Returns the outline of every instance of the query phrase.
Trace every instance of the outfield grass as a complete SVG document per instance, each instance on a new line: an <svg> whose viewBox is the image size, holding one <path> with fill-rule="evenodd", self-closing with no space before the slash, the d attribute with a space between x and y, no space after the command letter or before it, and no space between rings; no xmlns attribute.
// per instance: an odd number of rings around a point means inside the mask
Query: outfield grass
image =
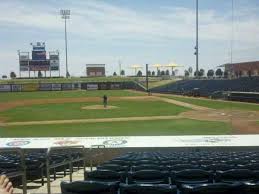
<svg viewBox="0 0 259 194"><path fill-rule="evenodd" d="M128 90L103 90L89 91L79 90L77 91L48 91L28 92L15 92L1 93L0 96L0 102L5 102L17 100L34 99L45 99L52 98L50 99L57 98L66 98L85 97L102 97L105 93L108 97L111 96L140 96L145 94L132 92Z"/></svg>
<svg viewBox="0 0 259 194"><path fill-rule="evenodd" d="M116 106L119 108L115 109L111 109L103 110L105 109L97 110L82 110L81 108L85 106L95 105L99 103L75 103L53 104L47 104L18 107L8 110L4 112L0 113L0 116L7 118L9 118L8 121L31 121L54 120L59 120L80 119L103 118L133 117L136 116L159 116L176 115L180 113L189 109L179 106L165 102L155 101L120 101L116 102L110 102L109 105ZM101 98L100 103L101 105Z"/></svg>
<svg viewBox="0 0 259 194"><path fill-rule="evenodd" d="M99 136L156 136L185 135L222 135L231 134L232 132L230 125L226 123L220 122L201 121L186 119L179 119L175 120L163 120L145 121L123 122L99 123L92 123L70 124L63 124L28 126L15 126L4 128L0 127L0 131L1 137L66 137Z"/></svg>
<svg viewBox="0 0 259 194"><path fill-rule="evenodd" d="M216 109L230 109L241 110L245 110L258 111L259 109L259 105L251 103L243 103L227 101L217 100L203 99L193 98L178 96L165 96L168 98L192 104L206 107Z"/></svg>

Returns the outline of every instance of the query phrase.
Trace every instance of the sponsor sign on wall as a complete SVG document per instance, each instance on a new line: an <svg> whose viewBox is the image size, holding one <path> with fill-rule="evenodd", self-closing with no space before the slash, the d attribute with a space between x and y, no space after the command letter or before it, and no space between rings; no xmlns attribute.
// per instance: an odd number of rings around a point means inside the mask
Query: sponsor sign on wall
<svg viewBox="0 0 259 194"><path fill-rule="evenodd" d="M119 83L115 83L111 84L111 89L115 90L116 89L120 89L121 87Z"/></svg>
<svg viewBox="0 0 259 194"><path fill-rule="evenodd" d="M42 50L38 50L40 51L32 51L32 60L46 60L46 51Z"/></svg>
<svg viewBox="0 0 259 194"><path fill-rule="evenodd" d="M27 92L32 91L38 91L39 89L39 84L37 83L29 83L31 84L26 84L22 85L22 91L29 91Z"/></svg>
<svg viewBox="0 0 259 194"><path fill-rule="evenodd" d="M88 82L87 86L87 90L98 90L98 84L89 84Z"/></svg>
<svg viewBox="0 0 259 194"><path fill-rule="evenodd" d="M15 84L10 87L12 87L12 91L15 92L20 92L22 89L22 85Z"/></svg>
<svg viewBox="0 0 259 194"><path fill-rule="evenodd" d="M55 84L57 83L53 84L52 85L52 91L61 91L61 84Z"/></svg>
<svg viewBox="0 0 259 194"><path fill-rule="evenodd" d="M75 90L81 89L81 83L72 83L72 89Z"/></svg>
<svg viewBox="0 0 259 194"><path fill-rule="evenodd" d="M5 84L0 84L0 92L10 92L11 90L11 85Z"/></svg>
<svg viewBox="0 0 259 194"><path fill-rule="evenodd" d="M30 70L33 71L49 71L50 66L49 63L50 63L49 60L41 61L32 60L29 62L30 66Z"/></svg>
<svg viewBox="0 0 259 194"><path fill-rule="evenodd" d="M73 88L73 87L72 83L63 83L62 86L62 90L72 90Z"/></svg>
<svg viewBox="0 0 259 194"><path fill-rule="evenodd" d="M52 89L52 84L50 83L41 83L39 87L39 90L42 91L51 91Z"/></svg>
<svg viewBox="0 0 259 194"><path fill-rule="evenodd" d="M179 148L188 147L190 148L195 147L247 147L245 146L254 147L259 147L259 135L222 135L214 136L129 136L107 137L72 137L64 138L60 137L52 138L1 138L0 147L7 147L36 148L47 148L55 146L63 146L82 145L88 148L95 148L94 144L95 145L101 145L106 148L144 148L148 147L159 148L181 147Z"/></svg>

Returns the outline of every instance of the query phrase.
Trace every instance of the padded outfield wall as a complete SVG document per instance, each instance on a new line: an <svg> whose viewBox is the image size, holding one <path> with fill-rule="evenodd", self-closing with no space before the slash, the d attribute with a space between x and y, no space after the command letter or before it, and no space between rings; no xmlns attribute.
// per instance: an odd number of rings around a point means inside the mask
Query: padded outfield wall
<svg viewBox="0 0 259 194"><path fill-rule="evenodd" d="M136 82L81 82L83 83L79 82L77 83L36 83L16 84L0 84L0 92L23 92L44 91L58 91L77 90L115 90L128 89L132 89L142 91L146 90Z"/></svg>

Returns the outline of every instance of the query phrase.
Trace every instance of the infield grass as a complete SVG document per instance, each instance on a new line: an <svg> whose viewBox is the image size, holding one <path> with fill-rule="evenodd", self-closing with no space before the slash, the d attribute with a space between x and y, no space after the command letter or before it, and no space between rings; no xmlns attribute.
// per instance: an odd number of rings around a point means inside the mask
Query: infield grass
<svg viewBox="0 0 259 194"><path fill-rule="evenodd" d="M143 93L138 93L128 90L100 90L92 91L79 90L75 91L48 91L28 92L16 92L0 93L0 102L5 102L17 100L39 99L43 99L64 98L68 98L87 97L102 97L105 93L108 97L111 96L137 96L146 95Z"/></svg>
<svg viewBox="0 0 259 194"><path fill-rule="evenodd" d="M235 102L218 100L204 99L195 98L179 96L171 96L167 95L169 96L163 96L165 97L183 102L210 108L217 109L227 109L244 110L257 111L259 110L259 106L258 104L250 103Z"/></svg>
<svg viewBox="0 0 259 194"><path fill-rule="evenodd" d="M55 120L60 120L83 119L107 118L129 117L148 116L161 116L176 115L189 109L179 106L165 102L155 101L115 101L109 103L109 105L119 107L116 109L86 110L82 110L82 107L99 104L97 103L75 103L53 104L47 104L18 107L8 110L4 112L0 113L0 116L7 118L7 122L16 121L32 121ZM99 103L101 105L101 98Z"/></svg>
<svg viewBox="0 0 259 194"><path fill-rule="evenodd" d="M222 122L200 121L187 119L178 119L174 120L164 120L142 121L133 121L118 122L96 123L59 124L47 125L16 126L2 128L0 126L0 131L1 137L66 137L99 136L156 136L185 135L224 135L231 134L232 132L230 125L226 123Z"/></svg>

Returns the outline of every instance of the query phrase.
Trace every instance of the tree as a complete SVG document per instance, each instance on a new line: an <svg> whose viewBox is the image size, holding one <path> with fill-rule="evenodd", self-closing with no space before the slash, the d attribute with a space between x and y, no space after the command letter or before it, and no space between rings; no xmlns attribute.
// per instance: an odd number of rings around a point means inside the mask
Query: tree
<svg viewBox="0 0 259 194"><path fill-rule="evenodd" d="M228 71L224 71L224 78L227 78L228 76Z"/></svg>
<svg viewBox="0 0 259 194"><path fill-rule="evenodd" d="M147 74L149 75L147 76L151 76L151 71L149 70Z"/></svg>
<svg viewBox="0 0 259 194"><path fill-rule="evenodd" d="M165 71L163 69L161 72L161 76L164 76L165 75Z"/></svg>
<svg viewBox="0 0 259 194"><path fill-rule="evenodd" d="M155 71L152 71L152 76L155 76Z"/></svg>
<svg viewBox="0 0 259 194"><path fill-rule="evenodd" d="M117 76L117 73L115 72L114 71L113 76Z"/></svg>
<svg viewBox="0 0 259 194"><path fill-rule="evenodd" d="M188 68L189 75L192 75L193 71L193 68L191 67Z"/></svg>
<svg viewBox="0 0 259 194"><path fill-rule="evenodd" d="M188 70L185 70L184 73L185 77L189 77L190 74Z"/></svg>
<svg viewBox="0 0 259 194"><path fill-rule="evenodd" d="M199 71L195 71L194 74L195 77L199 76Z"/></svg>
<svg viewBox="0 0 259 194"><path fill-rule="evenodd" d="M70 77L70 74L67 70L66 76L69 77Z"/></svg>
<svg viewBox="0 0 259 194"><path fill-rule="evenodd" d="M218 69L217 69L215 73L217 77L222 77L223 73L223 72L220 68Z"/></svg>
<svg viewBox="0 0 259 194"><path fill-rule="evenodd" d="M178 73L178 69L175 69L174 71L174 75L175 77Z"/></svg>
<svg viewBox="0 0 259 194"><path fill-rule="evenodd" d="M159 69L157 72L157 76L160 76L161 75L161 71Z"/></svg>
<svg viewBox="0 0 259 194"><path fill-rule="evenodd" d="M142 76L142 72L140 70L137 72L137 76L140 77Z"/></svg>
<svg viewBox="0 0 259 194"><path fill-rule="evenodd" d="M41 78L43 76L41 71L38 71L38 77Z"/></svg>
<svg viewBox="0 0 259 194"><path fill-rule="evenodd" d="M207 77L213 77L214 75L214 71L215 70L212 69L208 70L207 75Z"/></svg>
<svg viewBox="0 0 259 194"><path fill-rule="evenodd" d="M11 72L10 75L10 76L12 79L16 78L16 76L15 72Z"/></svg>
<svg viewBox="0 0 259 194"><path fill-rule="evenodd" d="M170 73L168 69L167 69L165 73L165 75L168 75L169 77Z"/></svg>
<svg viewBox="0 0 259 194"><path fill-rule="evenodd" d="M199 77L203 77L205 73L205 70L204 69L200 69L199 73L198 74Z"/></svg>
<svg viewBox="0 0 259 194"><path fill-rule="evenodd" d="M7 77L7 75L2 75L2 79L6 79Z"/></svg>
<svg viewBox="0 0 259 194"><path fill-rule="evenodd" d="M123 70L121 70L120 75L124 76L125 75L125 71Z"/></svg>

